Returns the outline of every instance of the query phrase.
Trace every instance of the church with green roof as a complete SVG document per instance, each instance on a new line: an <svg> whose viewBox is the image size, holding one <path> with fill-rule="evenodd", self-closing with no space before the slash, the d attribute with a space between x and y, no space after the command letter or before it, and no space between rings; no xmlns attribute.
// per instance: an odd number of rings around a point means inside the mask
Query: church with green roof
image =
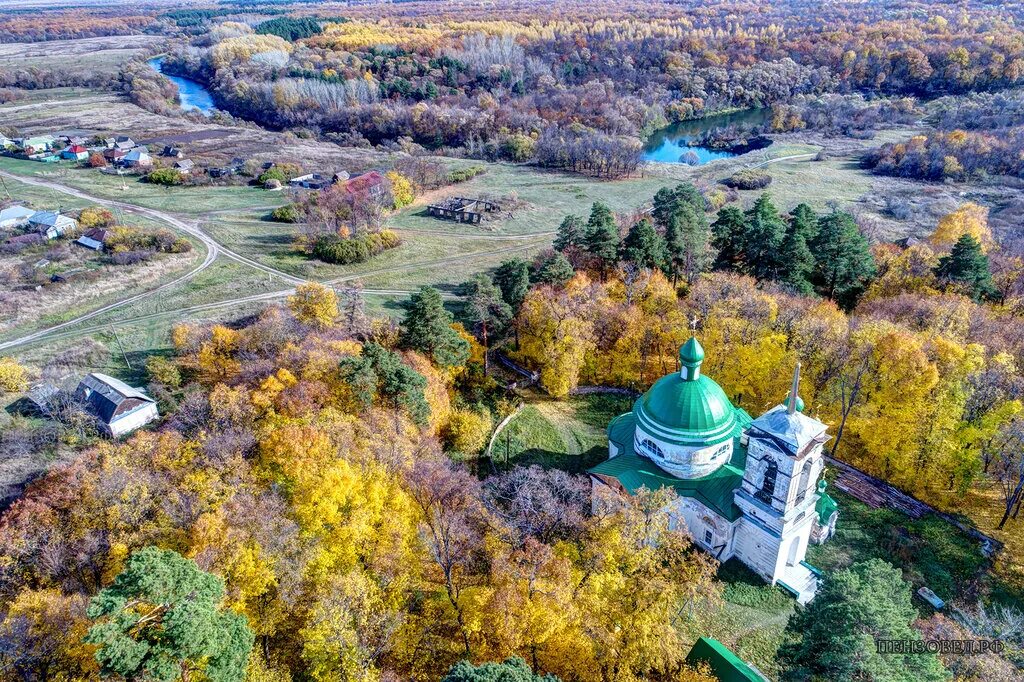
<svg viewBox="0 0 1024 682"><path fill-rule="evenodd" d="M824 468L823 446L829 438L826 425L804 413L803 401L798 396L799 364L795 370L792 387L784 401L756 418L732 404L720 385L700 371L705 352L696 338L692 336L679 351L680 371L661 378L635 402L631 411L614 418L608 427L609 459L590 470L595 504L613 501L616 495L633 494L642 488L669 488L677 494L669 508L671 523L687 529L696 543L722 561L736 557L769 582L780 585L804 604L812 598L817 588L819 571L804 561L808 544L826 542L834 533L839 508L825 490L825 481L818 482Z"/></svg>

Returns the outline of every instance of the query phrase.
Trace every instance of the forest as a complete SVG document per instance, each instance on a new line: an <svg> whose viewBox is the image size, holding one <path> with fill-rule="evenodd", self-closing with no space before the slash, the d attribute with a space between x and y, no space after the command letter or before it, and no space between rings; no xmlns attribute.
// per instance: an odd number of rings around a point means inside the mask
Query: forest
<svg viewBox="0 0 1024 682"><path fill-rule="evenodd" d="M701 4L699 11L685 3L645 5L635 8L645 20L630 19L623 4L598 3L586 9L597 21L574 21L565 4L543 9L529 3L513 4L498 16L477 17L470 5L407 3L387 9L365 7L313 28L299 19L273 19L254 27L229 20L192 39L169 57L168 67L211 85L221 107L235 115L275 127L303 128L351 144L405 144L478 158L523 160L600 175L627 176L635 171L640 140L669 123L727 109L787 105L804 97L810 107L819 96L859 94L873 97L914 98L996 91L1017 85L1024 71L1019 32L1002 14L978 9L970 15L942 7L923 17L912 3L850 6L828 3L810 10L816 20L807 22L802 3L775 3L764 13L733 3ZM892 118L908 104L884 104L866 116ZM844 111L841 127L866 127L854 111ZM802 117L813 125L826 125L821 111Z"/></svg>

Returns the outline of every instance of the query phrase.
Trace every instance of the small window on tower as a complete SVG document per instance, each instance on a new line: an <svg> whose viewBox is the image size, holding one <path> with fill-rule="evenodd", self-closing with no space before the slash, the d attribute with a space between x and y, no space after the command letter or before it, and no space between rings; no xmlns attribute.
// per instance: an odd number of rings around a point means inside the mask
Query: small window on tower
<svg viewBox="0 0 1024 682"><path fill-rule="evenodd" d="M704 535L704 543L710 546L713 541L713 534L711 530L706 529Z"/></svg>
<svg viewBox="0 0 1024 682"><path fill-rule="evenodd" d="M756 498L763 503L770 505L774 496L776 480L778 472L778 464L774 461L770 460L767 465L760 490L757 491Z"/></svg>

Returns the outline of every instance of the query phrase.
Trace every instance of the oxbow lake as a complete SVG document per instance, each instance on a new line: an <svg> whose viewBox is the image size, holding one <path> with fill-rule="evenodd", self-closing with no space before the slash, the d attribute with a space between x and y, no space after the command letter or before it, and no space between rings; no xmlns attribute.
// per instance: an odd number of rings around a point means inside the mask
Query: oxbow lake
<svg viewBox="0 0 1024 682"><path fill-rule="evenodd" d="M698 119L683 121L656 131L647 141L644 149L643 160L666 163L685 163L682 158L690 151L695 152L699 165L718 159L735 156L735 152L699 146L690 146L689 142L700 139L709 131L734 125L744 129L764 124L770 117L770 108L738 111L731 113L708 116Z"/></svg>
<svg viewBox="0 0 1024 682"><path fill-rule="evenodd" d="M191 79L164 73L162 69L163 57L158 57L147 61L153 69L162 74L178 87L181 109L186 110L197 110L204 114L209 115L215 107L212 97L208 90L200 83Z"/></svg>

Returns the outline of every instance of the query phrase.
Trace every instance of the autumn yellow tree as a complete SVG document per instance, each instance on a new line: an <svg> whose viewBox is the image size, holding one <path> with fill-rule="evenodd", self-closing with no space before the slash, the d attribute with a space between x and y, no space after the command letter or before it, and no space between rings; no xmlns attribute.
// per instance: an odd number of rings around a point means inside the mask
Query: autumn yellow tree
<svg viewBox="0 0 1024 682"><path fill-rule="evenodd" d="M338 300L336 292L330 288L315 282L307 282L296 287L295 294L288 298L289 308L299 321L317 328L325 328L331 326L337 318L338 312Z"/></svg>
<svg viewBox="0 0 1024 682"><path fill-rule="evenodd" d="M964 234L969 234L977 240L985 251L990 249L996 244L988 224L988 209L972 202L967 202L952 212L942 217L939 221L934 232L928 240L935 250L946 251Z"/></svg>
<svg viewBox="0 0 1024 682"><path fill-rule="evenodd" d="M541 286L530 291L523 303L517 323L520 341L518 357L530 365L539 369L541 386L553 396L563 397L578 385L580 373L584 365L587 353L593 349L593 322L587 318L586 309L590 284L584 275L577 275L563 292L548 286Z"/></svg>

